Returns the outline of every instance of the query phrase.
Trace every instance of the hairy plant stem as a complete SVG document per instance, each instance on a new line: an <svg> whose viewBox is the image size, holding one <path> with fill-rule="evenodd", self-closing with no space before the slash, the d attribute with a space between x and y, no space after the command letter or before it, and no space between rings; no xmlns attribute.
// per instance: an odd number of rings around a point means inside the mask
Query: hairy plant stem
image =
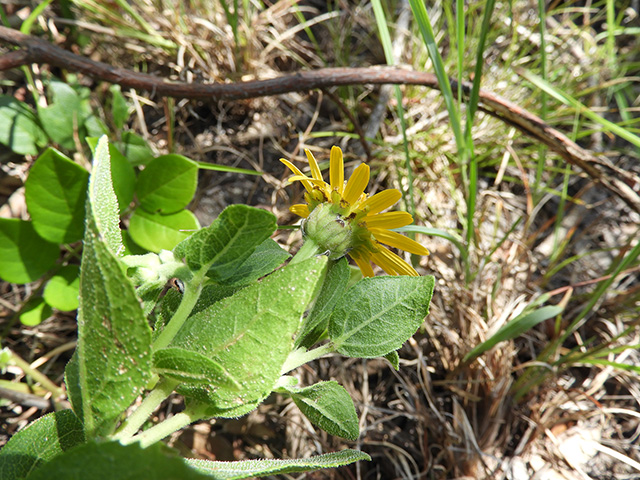
<svg viewBox="0 0 640 480"><path fill-rule="evenodd" d="M328 343L317 348L307 351L306 349L302 348L292 351L283 365L281 371L281 376L296 368L335 351L335 347L332 343Z"/></svg>
<svg viewBox="0 0 640 480"><path fill-rule="evenodd" d="M198 300L203 286L207 269L203 268L195 273L191 280L185 283L184 291L180 305L170 320L153 344L153 350L156 351L166 347L176 335L192 311Z"/></svg>
<svg viewBox="0 0 640 480"><path fill-rule="evenodd" d="M295 255L288 264L291 265L299 263L320 253L320 248L314 241L307 237L306 237L303 244Z"/></svg>
<svg viewBox="0 0 640 480"><path fill-rule="evenodd" d="M113 437L113 439L119 440L123 443L130 443L131 439L144 423L148 420L150 416L161 403L172 393L179 382L168 378L162 378L153 390L145 397L140 406L136 408L134 412L124 421Z"/></svg>
<svg viewBox="0 0 640 480"><path fill-rule="evenodd" d="M139 442L141 447L145 448L161 440L171 434L187 426L192 423L202 419L206 417L206 405L198 405L194 407L187 408L183 411L171 417L131 438L128 443Z"/></svg>

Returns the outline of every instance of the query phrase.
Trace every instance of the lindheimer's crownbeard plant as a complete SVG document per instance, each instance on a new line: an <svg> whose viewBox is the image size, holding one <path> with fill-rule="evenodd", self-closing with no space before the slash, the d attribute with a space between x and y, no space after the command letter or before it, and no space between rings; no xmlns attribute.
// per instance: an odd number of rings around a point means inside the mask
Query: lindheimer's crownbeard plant
<svg viewBox="0 0 640 480"><path fill-rule="evenodd" d="M355 261L364 276L369 277L375 276L370 262L377 264L388 274L418 276L414 268L397 255L386 248L387 245L420 255L429 255L428 250L420 244L390 229L402 227L412 223L413 217L408 212L382 212L401 199L401 193L396 189L388 189L371 196L364 192L369 180L369 167L365 164L359 165L345 184L344 177L344 163L341 148L333 146L330 156L330 182L325 182L315 157L309 150L304 149L310 165L311 178L306 175L288 160L280 159L294 174L288 182L299 181L304 187L306 204L295 204L290 207L291 212L304 218L301 229L306 243L315 246L317 252L327 254L332 261L347 255Z"/></svg>

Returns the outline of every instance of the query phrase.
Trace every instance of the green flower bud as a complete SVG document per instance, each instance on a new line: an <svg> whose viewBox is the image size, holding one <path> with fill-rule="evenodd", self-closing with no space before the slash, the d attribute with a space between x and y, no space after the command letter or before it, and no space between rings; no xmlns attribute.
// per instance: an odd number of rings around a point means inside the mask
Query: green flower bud
<svg viewBox="0 0 640 480"><path fill-rule="evenodd" d="M328 255L330 260L336 260L347 254L353 247L354 236L351 222L335 212L332 204L327 203L319 205L311 211L310 215L303 221L302 226L303 235L311 240L320 248L320 252Z"/></svg>

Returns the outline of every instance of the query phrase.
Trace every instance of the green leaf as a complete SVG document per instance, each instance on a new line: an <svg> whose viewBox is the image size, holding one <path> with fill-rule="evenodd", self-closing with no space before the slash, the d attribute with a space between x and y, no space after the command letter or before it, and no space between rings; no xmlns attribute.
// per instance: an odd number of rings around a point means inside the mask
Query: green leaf
<svg viewBox="0 0 640 480"><path fill-rule="evenodd" d="M314 304L305 321L302 331L296 339L296 348L301 346L307 348L313 346L321 337L327 329L329 317L338 301L346 291L350 276L350 267L345 257L337 261L329 263L328 271L320 292Z"/></svg>
<svg viewBox="0 0 640 480"><path fill-rule="evenodd" d="M122 140L118 145L119 149L127 159L132 166L137 167L135 166L145 165L151 162L154 158L153 152L149 147L146 141L141 137L130 131L124 131L121 136Z"/></svg>
<svg viewBox="0 0 640 480"><path fill-rule="evenodd" d="M164 349L154 352L154 371L160 375L166 376L182 382L189 383L215 385L222 385L229 388L240 390L241 388L237 381L217 362L197 352L174 347Z"/></svg>
<svg viewBox="0 0 640 480"><path fill-rule="evenodd" d="M83 422L87 436L91 438L110 433L123 412L144 388L151 376L151 332L135 293L134 287L124 273L115 254L119 237L117 206L116 199L112 189L106 138L102 137L97 147L90 184L80 283L80 301L78 315L78 343L75 358L67 368L67 381L79 383L69 387L73 405Z"/></svg>
<svg viewBox="0 0 640 480"><path fill-rule="evenodd" d="M399 370L399 355L397 351L393 351L383 356L390 363L393 368L397 371Z"/></svg>
<svg viewBox="0 0 640 480"><path fill-rule="evenodd" d="M287 389L295 403L302 412L312 423L330 434L354 441L359 437L358 417L352 399L346 390L335 381L319 382L320 383L304 388L291 388Z"/></svg>
<svg viewBox="0 0 640 480"><path fill-rule="evenodd" d="M84 231L84 211L89 173L83 168L58 151L49 147L35 162L25 183L25 196L27 205L34 227L40 236L53 243L70 243L81 239Z"/></svg>
<svg viewBox="0 0 640 480"><path fill-rule="evenodd" d="M239 266L234 274L230 277L225 279L224 284L227 285L237 286L246 285L272 272L289 258L290 254L279 246L274 240L269 238L256 247L253 253Z"/></svg>
<svg viewBox="0 0 640 480"><path fill-rule="evenodd" d="M9 442L0 451L0 480L20 480L25 478L35 469L66 451L84 442L84 435L81 422L71 410L62 410L57 412L50 413L36 420L10 438Z"/></svg>
<svg viewBox="0 0 640 480"><path fill-rule="evenodd" d="M210 307L189 317L172 342L174 346L198 352L214 360L225 368L241 385L242 391L220 387L214 392L203 392L203 397L210 398L213 408L220 410L238 407L261 399L270 393L280 375L281 368L293 347L293 335L298 330L301 319L326 265L326 257L317 257L279 270L258 283L250 286L214 304Z"/></svg>
<svg viewBox="0 0 640 480"><path fill-rule="evenodd" d="M37 280L52 267L59 256L60 251L58 246L43 239L36 233L31 222L18 219L12 219L0 218L0 277L6 281L12 283L25 284Z"/></svg>
<svg viewBox="0 0 640 480"><path fill-rule="evenodd" d="M67 265L59 270L48 282L43 292L44 300L52 307L62 311L72 311L78 309L79 283L79 276L80 270L77 265Z"/></svg>
<svg viewBox="0 0 640 480"><path fill-rule="evenodd" d="M27 104L7 95L0 95L0 143L4 144L16 153L23 155L36 155L39 149L46 145L47 141L47 136L38 123L36 117Z"/></svg>
<svg viewBox="0 0 640 480"><path fill-rule="evenodd" d="M192 271L198 271L206 267L210 279L221 283L235 275L238 269L260 244L264 242L276 229L276 220L274 215L267 211L244 205L233 205L226 208L210 226L199 231L176 246L174 252L177 258L185 258L187 264Z"/></svg>
<svg viewBox="0 0 640 480"><path fill-rule="evenodd" d="M330 319L328 331L335 348L341 354L352 357L371 358L385 355L398 348L416 332L427 314L435 283L433 277L386 276L363 279L350 288L338 303Z"/></svg>
<svg viewBox="0 0 640 480"><path fill-rule="evenodd" d="M161 156L151 161L139 175L136 187L136 194L142 208L150 212L157 212L166 214L178 212L187 206L195 194L197 185L198 169L197 163L183 156L175 154Z"/></svg>
<svg viewBox="0 0 640 480"><path fill-rule="evenodd" d="M110 442L100 442L92 441L62 453L42 466L28 476L28 480L50 480L54 479L75 480L191 480L205 480L210 478L187 465L183 458L164 444L158 443L144 449L137 444L123 445L116 441Z"/></svg>
<svg viewBox="0 0 640 480"><path fill-rule="evenodd" d="M277 459L263 460L251 460L232 462L211 461L194 459L187 459L186 462L200 472L208 474L216 480L234 480L273 475L313 471L326 468L334 468L350 464L359 461L368 461L372 459L365 453L354 450L345 450L338 452L334 452L304 459L281 460Z"/></svg>
<svg viewBox="0 0 640 480"><path fill-rule="evenodd" d="M133 200L136 181L136 174L133 167L126 158L120 152L114 144L109 143L109 153L111 160L111 172L113 187L117 197L120 213L121 215ZM98 143L98 137L89 137L85 139L93 153Z"/></svg>
<svg viewBox="0 0 640 480"><path fill-rule="evenodd" d="M119 226L119 212L111 175L111 162L108 147L108 141L106 136L102 136L99 141L94 153L93 169L89 183L89 200L86 213L87 223L95 222L96 232L100 234L102 239L115 255L121 255L124 250L121 232Z"/></svg>
<svg viewBox="0 0 640 480"><path fill-rule="evenodd" d="M23 325L30 326L34 326L38 325L52 314L52 308L46 303L42 297L36 297L29 300L24 306L20 313L20 321Z"/></svg>
<svg viewBox="0 0 640 480"><path fill-rule="evenodd" d="M519 315L507 323L487 340L474 348L463 358L463 362L471 361L501 342L513 339L524 333L543 321L554 317L560 314L564 309L562 306L544 306L530 313L524 313Z"/></svg>
<svg viewBox="0 0 640 480"><path fill-rule="evenodd" d="M184 210L171 214L150 213L141 208L137 208L134 212L130 219L128 232L135 243L147 250L158 253L161 250L171 250L177 245L198 230L200 226L194 214L188 210Z"/></svg>
<svg viewBox="0 0 640 480"><path fill-rule="evenodd" d="M77 131L81 139L85 136L84 125L86 119L88 115L82 104L82 100L76 91L68 84L58 81L51 81L48 86L50 102L48 107L38 106L38 115L45 131L52 141L66 149L73 150L76 148L74 135Z"/></svg>
<svg viewBox="0 0 640 480"><path fill-rule="evenodd" d="M110 85L109 90L112 96L111 105L111 114L115 127L120 130L124 125L129 116L128 111L129 107L125 98L121 92L121 87L118 85Z"/></svg>

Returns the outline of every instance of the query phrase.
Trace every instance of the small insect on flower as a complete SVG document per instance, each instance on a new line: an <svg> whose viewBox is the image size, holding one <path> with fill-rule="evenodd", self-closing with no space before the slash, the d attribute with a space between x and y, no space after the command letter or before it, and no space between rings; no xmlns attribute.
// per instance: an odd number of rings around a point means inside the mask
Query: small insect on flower
<svg viewBox="0 0 640 480"><path fill-rule="evenodd" d="M419 255L429 255L428 250L420 244L390 229L402 227L412 223L413 217L408 212L382 212L397 202L401 197L401 193L396 189L388 189L371 196L363 192L369 181L369 167L365 164L359 165L346 183L344 179L344 166L342 150L334 145L330 155L330 183L325 182L315 157L309 150L305 149L311 172L311 177L304 174L294 165L286 159L280 159L294 174L288 182L300 181L306 190L305 195L306 204L295 204L290 207L291 212L304 218L302 225L303 235L314 242L334 260L348 254L356 263L364 276L373 277L372 261L390 275L405 275L418 276L417 272L399 256L389 250L385 246L395 247Z"/></svg>

